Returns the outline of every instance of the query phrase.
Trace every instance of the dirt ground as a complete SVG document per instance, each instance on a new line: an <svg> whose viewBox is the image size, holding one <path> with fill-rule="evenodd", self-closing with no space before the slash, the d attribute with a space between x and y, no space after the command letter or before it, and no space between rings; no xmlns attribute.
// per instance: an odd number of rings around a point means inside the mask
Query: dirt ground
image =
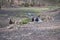
<svg viewBox="0 0 60 40"><path fill-rule="evenodd" d="M60 16L56 16L54 21L48 22L37 23L31 22L27 24L23 25L19 25L13 24L5 28L0 28L0 40L60 40L60 21L56 21L60 19L57 17L60 17ZM56 13L56 12L55 11L55 13ZM58 11L58 13L59 13L59 12ZM57 18L58 18L58 19L57 20Z"/></svg>

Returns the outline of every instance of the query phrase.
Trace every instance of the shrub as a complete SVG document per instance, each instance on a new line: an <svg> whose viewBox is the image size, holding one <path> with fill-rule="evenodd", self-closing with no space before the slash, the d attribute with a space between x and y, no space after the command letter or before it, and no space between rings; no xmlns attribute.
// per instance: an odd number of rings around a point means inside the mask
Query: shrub
<svg viewBox="0 0 60 40"><path fill-rule="evenodd" d="M30 21L29 18L26 18L22 19L23 20L19 23L22 24L26 24Z"/></svg>
<svg viewBox="0 0 60 40"><path fill-rule="evenodd" d="M23 6L23 8L25 4L23 3L19 6Z"/></svg>
<svg viewBox="0 0 60 40"><path fill-rule="evenodd" d="M24 7L25 5L25 7L29 7L29 3L25 3Z"/></svg>
<svg viewBox="0 0 60 40"><path fill-rule="evenodd" d="M30 6L33 7L34 6L31 2Z"/></svg>

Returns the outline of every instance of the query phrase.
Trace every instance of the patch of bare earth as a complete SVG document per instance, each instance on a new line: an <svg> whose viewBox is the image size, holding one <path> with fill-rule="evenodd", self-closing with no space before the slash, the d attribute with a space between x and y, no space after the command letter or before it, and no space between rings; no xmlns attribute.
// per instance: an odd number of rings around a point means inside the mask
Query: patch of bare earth
<svg viewBox="0 0 60 40"><path fill-rule="evenodd" d="M60 22L56 22L55 21L51 22L47 22L39 23L33 22L23 25L19 25L13 24L9 26L6 28L0 28L0 40L60 40Z"/></svg>

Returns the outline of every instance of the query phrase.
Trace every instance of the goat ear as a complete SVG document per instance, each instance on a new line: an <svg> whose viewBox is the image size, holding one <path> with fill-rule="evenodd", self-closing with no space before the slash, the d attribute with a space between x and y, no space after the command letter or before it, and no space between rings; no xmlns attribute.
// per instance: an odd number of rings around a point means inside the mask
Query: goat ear
<svg viewBox="0 0 60 40"><path fill-rule="evenodd" d="M10 19L9 17L8 19Z"/></svg>

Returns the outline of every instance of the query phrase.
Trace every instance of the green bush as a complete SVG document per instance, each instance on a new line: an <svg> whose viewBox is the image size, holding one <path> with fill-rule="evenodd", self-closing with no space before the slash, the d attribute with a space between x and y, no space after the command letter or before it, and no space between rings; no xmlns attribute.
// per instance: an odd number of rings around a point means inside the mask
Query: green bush
<svg viewBox="0 0 60 40"><path fill-rule="evenodd" d="M23 3L19 6L23 6L23 8L25 4Z"/></svg>
<svg viewBox="0 0 60 40"><path fill-rule="evenodd" d="M29 7L29 3L25 3L24 7L25 5L25 7Z"/></svg>
<svg viewBox="0 0 60 40"><path fill-rule="evenodd" d="M33 7L34 6L31 2L30 6Z"/></svg>
<svg viewBox="0 0 60 40"><path fill-rule="evenodd" d="M19 23L22 24L26 24L30 21L29 18L26 18L22 19L23 20Z"/></svg>

